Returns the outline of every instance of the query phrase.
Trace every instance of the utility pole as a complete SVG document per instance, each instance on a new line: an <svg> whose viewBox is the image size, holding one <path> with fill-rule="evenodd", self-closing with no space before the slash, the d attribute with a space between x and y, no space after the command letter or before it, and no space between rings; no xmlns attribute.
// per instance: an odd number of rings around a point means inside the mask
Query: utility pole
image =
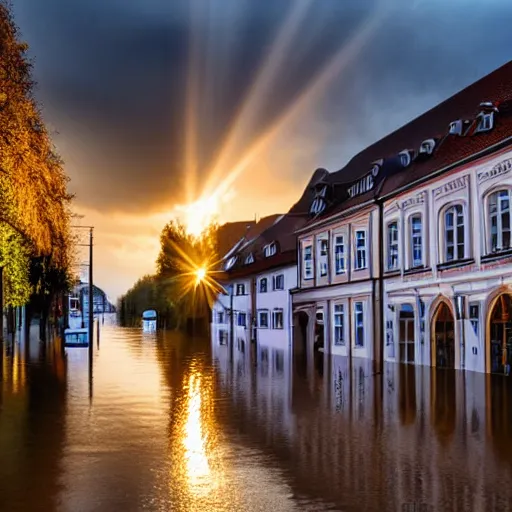
<svg viewBox="0 0 512 512"><path fill-rule="evenodd" d="M89 305L88 318L89 326L88 330L89 352L89 360L92 365L93 347L94 338L93 325L94 321L93 310L93 229L91 226L90 230L89 251Z"/></svg>

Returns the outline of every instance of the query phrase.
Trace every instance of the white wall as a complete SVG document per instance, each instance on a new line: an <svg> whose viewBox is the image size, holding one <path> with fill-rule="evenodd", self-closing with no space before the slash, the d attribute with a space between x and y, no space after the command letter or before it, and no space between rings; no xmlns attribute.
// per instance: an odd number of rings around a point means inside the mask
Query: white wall
<svg viewBox="0 0 512 512"><path fill-rule="evenodd" d="M267 329L258 327L257 339L258 343L269 344L276 343L283 347L287 346L291 343L292 327L291 301L289 290L297 287L297 269L296 265L293 265L258 274L256 281L256 310L268 310L269 314L269 328ZM283 329L275 329L272 323L272 312L276 309L282 309L283 313ZM284 290L273 290L273 278L279 275L284 275ZM267 293L260 293L259 285L262 278L267 278Z"/></svg>

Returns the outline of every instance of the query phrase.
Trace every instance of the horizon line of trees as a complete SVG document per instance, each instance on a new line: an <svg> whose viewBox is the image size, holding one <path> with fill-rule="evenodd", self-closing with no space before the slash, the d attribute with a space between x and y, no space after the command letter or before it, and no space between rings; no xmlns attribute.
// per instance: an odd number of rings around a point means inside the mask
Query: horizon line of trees
<svg viewBox="0 0 512 512"><path fill-rule="evenodd" d="M19 30L14 21L10 3L6 0L0 0L0 243L0 338L2 334L4 308L7 308L8 331L13 332L16 307L28 306L26 328L30 323L30 315L40 316L41 339L46 340L46 328L49 318L58 315L65 306L63 298L71 285L72 238L70 232L71 204L72 196L67 192L68 179L63 168L63 162L52 142L51 137L44 123L40 107L34 96L35 83L32 77L32 64L28 56L28 45L21 41Z"/></svg>

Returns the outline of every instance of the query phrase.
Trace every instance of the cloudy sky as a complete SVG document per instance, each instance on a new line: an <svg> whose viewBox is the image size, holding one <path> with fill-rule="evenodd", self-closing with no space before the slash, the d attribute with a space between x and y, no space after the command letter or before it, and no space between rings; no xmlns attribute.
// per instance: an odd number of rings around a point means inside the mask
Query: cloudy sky
<svg viewBox="0 0 512 512"><path fill-rule="evenodd" d="M47 124L55 131L54 140L66 163L77 212L85 215L83 222L96 226L96 282L114 297L125 291L139 276L153 271L161 228L178 206L210 193L223 183L219 220L238 220L288 210L317 166L336 171L358 151L512 58L512 2L505 0L177 0L15 0L14 15L34 59L34 72Z"/></svg>

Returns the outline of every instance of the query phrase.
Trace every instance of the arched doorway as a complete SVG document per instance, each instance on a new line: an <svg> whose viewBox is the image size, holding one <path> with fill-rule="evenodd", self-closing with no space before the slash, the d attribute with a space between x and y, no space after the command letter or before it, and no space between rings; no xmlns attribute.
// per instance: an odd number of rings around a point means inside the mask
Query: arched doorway
<svg viewBox="0 0 512 512"><path fill-rule="evenodd" d="M433 332L432 347L432 358L433 366L440 368L455 368L455 323L453 314L447 303L442 301L437 308L432 321Z"/></svg>
<svg viewBox="0 0 512 512"><path fill-rule="evenodd" d="M495 301L490 313L489 324L489 351L490 373L509 374L512 363L512 301L509 294L501 294Z"/></svg>

